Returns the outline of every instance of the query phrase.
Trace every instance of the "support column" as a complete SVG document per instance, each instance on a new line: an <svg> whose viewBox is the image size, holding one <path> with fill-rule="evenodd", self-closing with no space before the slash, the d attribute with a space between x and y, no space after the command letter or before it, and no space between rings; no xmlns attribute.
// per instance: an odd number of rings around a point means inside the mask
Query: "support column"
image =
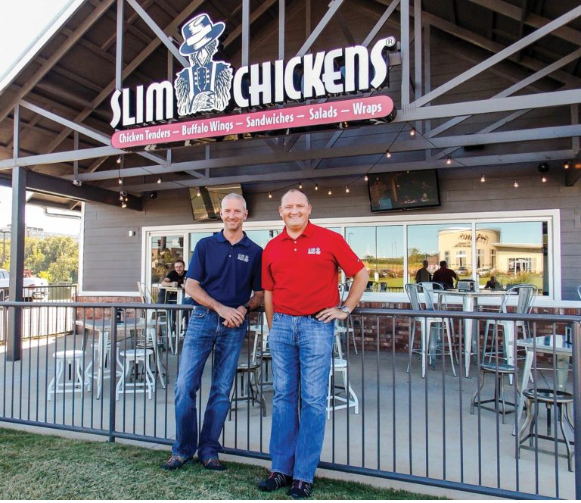
<svg viewBox="0 0 581 503"><path fill-rule="evenodd" d="M24 255L25 239L25 216L26 194L26 170L22 167L13 167L12 172L12 213L11 236L11 250L9 291L10 301L23 301L23 296ZM20 361L22 352L22 308L9 308L8 312L7 361ZM13 118L14 128L14 156L18 158L19 150L19 134L20 108L16 105Z"/></svg>

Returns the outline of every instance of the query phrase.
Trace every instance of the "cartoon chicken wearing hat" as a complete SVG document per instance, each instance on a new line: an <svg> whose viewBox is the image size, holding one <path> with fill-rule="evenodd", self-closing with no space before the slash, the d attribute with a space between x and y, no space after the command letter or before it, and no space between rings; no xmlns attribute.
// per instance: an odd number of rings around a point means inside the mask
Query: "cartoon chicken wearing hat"
<svg viewBox="0 0 581 503"><path fill-rule="evenodd" d="M178 112L180 116L212 111L223 111L227 106L230 100L230 92L233 73L231 65L223 61L212 61L218 50L218 40L225 28L224 22L213 23L207 14L201 14L188 21L182 28L184 41L180 47L180 53L188 57L190 65L177 74L175 84Z"/></svg>

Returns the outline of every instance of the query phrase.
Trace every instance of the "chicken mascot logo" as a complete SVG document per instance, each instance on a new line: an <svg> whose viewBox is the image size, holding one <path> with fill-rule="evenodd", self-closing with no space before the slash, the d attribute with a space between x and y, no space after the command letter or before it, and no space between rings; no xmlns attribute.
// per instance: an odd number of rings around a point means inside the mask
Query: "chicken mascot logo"
<svg viewBox="0 0 581 503"><path fill-rule="evenodd" d="M233 75L231 65L223 61L212 61L218 50L218 39L223 33L225 26L224 22L213 23L207 14L201 14L187 22L182 29L184 41L180 48L180 53L188 57L190 65L177 74L175 85L178 112L180 116L213 111L224 111L230 100L230 92Z"/></svg>

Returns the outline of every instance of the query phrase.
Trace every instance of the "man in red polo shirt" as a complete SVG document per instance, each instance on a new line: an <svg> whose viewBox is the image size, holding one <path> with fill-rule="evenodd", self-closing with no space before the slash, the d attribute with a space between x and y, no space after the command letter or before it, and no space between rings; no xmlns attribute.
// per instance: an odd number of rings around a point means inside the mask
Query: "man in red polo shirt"
<svg viewBox="0 0 581 503"><path fill-rule="evenodd" d="M289 493L294 499L309 497L312 492L312 482L322 449L326 422L326 400L334 337L334 319L345 320L359 302L369 278L367 270L342 237L337 233L312 224L309 219L312 209L305 194L297 190L290 190L282 197L279 212L285 224L283 232L268 243L263 253L262 282L267 320L270 329L269 342L272 356L274 391L272 428L270 446L272 461L272 471L269 477L259 483L258 488L264 491L272 491L291 485ZM338 290L338 267L354 280L347 299L341 306ZM299 397L301 401L300 419L298 412Z"/></svg>

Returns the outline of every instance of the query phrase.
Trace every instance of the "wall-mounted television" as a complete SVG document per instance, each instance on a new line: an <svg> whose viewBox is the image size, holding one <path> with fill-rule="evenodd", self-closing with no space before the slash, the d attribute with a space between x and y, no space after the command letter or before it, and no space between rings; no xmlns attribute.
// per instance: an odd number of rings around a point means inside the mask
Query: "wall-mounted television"
<svg viewBox="0 0 581 503"><path fill-rule="evenodd" d="M439 188L437 170L406 171L379 173L369 175L368 188L371 208L371 212L376 212L440 206Z"/></svg>
<svg viewBox="0 0 581 503"><path fill-rule="evenodd" d="M223 185L194 188L189 188L189 194L194 221L211 220L220 219L220 211L222 199L227 195L231 193L236 193L242 195L242 188L240 184L232 184L228 185Z"/></svg>

